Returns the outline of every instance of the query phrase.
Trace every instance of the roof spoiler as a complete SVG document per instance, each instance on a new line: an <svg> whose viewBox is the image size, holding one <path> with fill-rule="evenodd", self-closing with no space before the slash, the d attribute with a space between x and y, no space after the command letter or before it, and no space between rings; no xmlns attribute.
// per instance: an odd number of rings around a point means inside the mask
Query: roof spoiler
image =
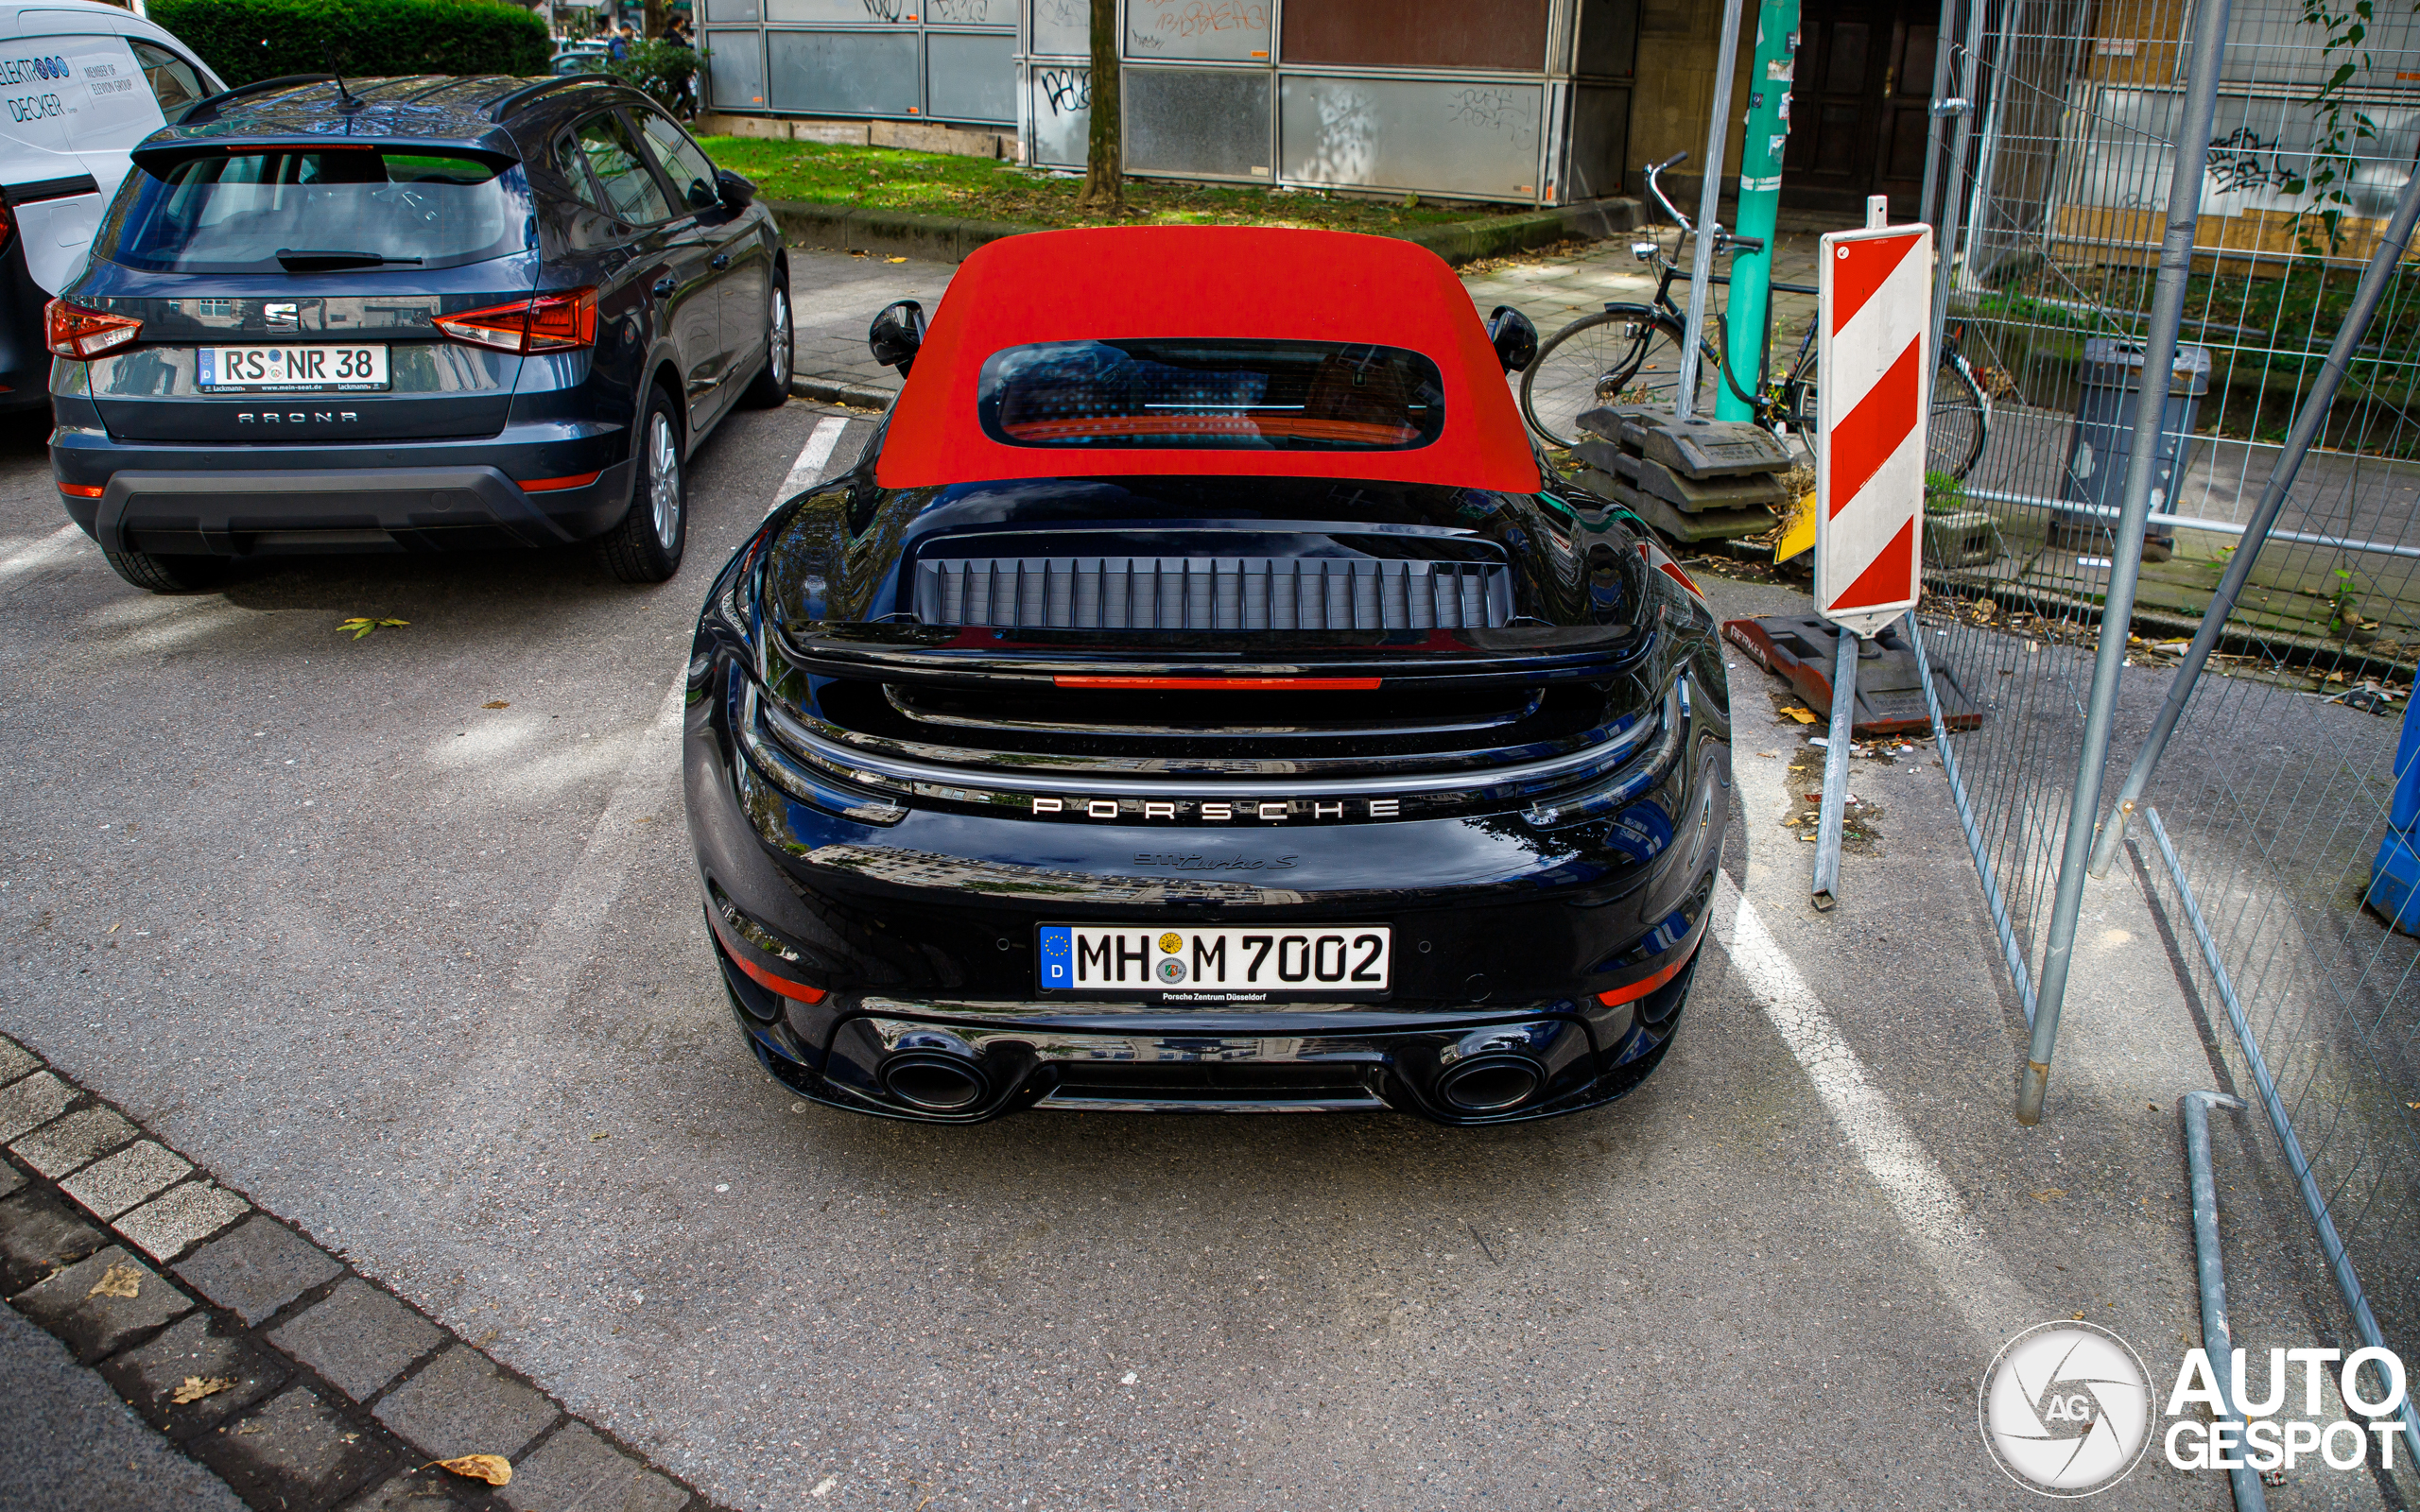
<svg viewBox="0 0 2420 1512"><path fill-rule="evenodd" d="M278 77L234 87L205 97L196 102L173 124L182 125L215 119L219 108L240 98L282 89L335 82L335 76L328 74L308 74Z"/></svg>
<svg viewBox="0 0 2420 1512"><path fill-rule="evenodd" d="M487 107L490 120L500 122L538 97L558 89L581 85L620 83L612 75L589 73L544 79L502 96Z"/></svg>

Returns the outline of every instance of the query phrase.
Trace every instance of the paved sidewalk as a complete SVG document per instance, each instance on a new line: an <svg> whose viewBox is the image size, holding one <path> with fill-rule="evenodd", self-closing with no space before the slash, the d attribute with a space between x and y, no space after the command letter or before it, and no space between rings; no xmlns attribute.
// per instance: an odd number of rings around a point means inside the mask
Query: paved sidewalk
<svg viewBox="0 0 2420 1512"><path fill-rule="evenodd" d="M479 1350L205 1174L9 1039L0 1040L0 1293L14 1310L0 1316L0 1507L68 1512L297 1512L343 1506L349 1512L441 1512L447 1506L498 1512L713 1512L712 1503L627 1453ZM430 1461L475 1454L502 1456L511 1467L501 1489L431 1466Z"/></svg>
<svg viewBox="0 0 2420 1512"><path fill-rule="evenodd" d="M931 315L949 285L956 264L792 249L789 252L798 336L793 387L805 397L850 404L897 393L899 375L873 361L865 338L873 315L895 300L914 299ZM1463 281L1481 314L1499 304L1512 304L1528 315L1545 337L1609 301L1651 300L1656 277L1628 249L1640 234L1587 244L1581 251L1479 265ZM1814 284L1818 232L1790 230L1781 235L1776 276L1784 283ZM1788 351L1813 317L1812 296L1783 295L1776 299L1776 352ZM1656 236L1668 250L1673 239L1668 228ZM1685 304L1686 286L1677 286L1673 298Z"/></svg>

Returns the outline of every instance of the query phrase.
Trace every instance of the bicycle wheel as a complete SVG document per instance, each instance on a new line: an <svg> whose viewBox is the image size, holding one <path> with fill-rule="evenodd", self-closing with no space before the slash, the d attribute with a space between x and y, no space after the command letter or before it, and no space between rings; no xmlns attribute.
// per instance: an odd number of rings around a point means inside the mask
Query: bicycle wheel
<svg viewBox="0 0 2420 1512"><path fill-rule="evenodd" d="M1926 470L1962 479L1980 457L1988 433L1988 404L1961 357L1945 355L1936 371L1927 427ZM1784 421L1813 444L1820 421L1812 362L1806 365L1806 377L1794 377L1785 382L1779 412Z"/></svg>
<svg viewBox="0 0 2420 1512"><path fill-rule="evenodd" d="M1935 372L1927 434L1927 470L1962 479L1979 459L1987 437L1988 412L1986 402L1962 358L1954 350L1945 352Z"/></svg>
<svg viewBox="0 0 2420 1512"><path fill-rule="evenodd" d="M1523 373L1520 388L1521 408L1531 428L1549 443L1568 449L1583 438L1576 422L1580 414L1607 404L1672 405L1685 334L1680 323L1665 313L1647 305L1618 304L1567 325L1547 340Z"/></svg>

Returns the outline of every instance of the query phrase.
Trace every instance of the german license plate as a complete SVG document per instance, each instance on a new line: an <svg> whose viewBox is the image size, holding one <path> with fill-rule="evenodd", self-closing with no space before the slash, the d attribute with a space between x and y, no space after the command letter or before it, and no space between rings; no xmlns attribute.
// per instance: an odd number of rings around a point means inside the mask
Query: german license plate
<svg viewBox="0 0 2420 1512"><path fill-rule="evenodd" d="M217 346L198 349L198 385L204 392L278 393L347 392L385 390L389 387L389 350L385 345L352 346L316 343L283 346Z"/></svg>
<svg viewBox="0 0 2420 1512"><path fill-rule="evenodd" d="M1151 927L1046 923L1038 928L1038 987L1044 994L1136 999L1167 1005L1246 1005L1316 997L1340 999L1382 997L1391 988L1392 928L1382 925Z"/></svg>

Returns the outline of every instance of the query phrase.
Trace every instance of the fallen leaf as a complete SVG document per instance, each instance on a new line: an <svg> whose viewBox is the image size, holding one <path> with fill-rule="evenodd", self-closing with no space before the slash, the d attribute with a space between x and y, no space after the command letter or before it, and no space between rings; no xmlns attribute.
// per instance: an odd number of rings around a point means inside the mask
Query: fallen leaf
<svg viewBox="0 0 2420 1512"><path fill-rule="evenodd" d="M1802 725L1808 725L1816 722L1817 716L1807 709L1796 707L1789 707L1780 710L1781 714Z"/></svg>
<svg viewBox="0 0 2420 1512"><path fill-rule="evenodd" d="M903 263L908 260L906 256L890 256L885 259L886 263L896 264Z"/></svg>
<svg viewBox="0 0 2420 1512"><path fill-rule="evenodd" d="M2066 1194L2066 1189L2050 1188L2032 1192L2031 1194L2038 1200L2046 1202Z"/></svg>
<svg viewBox="0 0 2420 1512"><path fill-rule="evenodd" d="M510 1483L512 1468L507 1459L500 1455L478 1453L433 1462L437 1466L464 1478L480 1480L492 1486L501 1486Z"/></svg>
<svg viewBox="0 0 2420 1512"><path fill-rule="evenodd" d="M510 704L506 700L496 699L486 702L480 707L484 709L494 710L508 708Z"/></svg>
<svg viewBox="0 0 2420 1512"><path fill-rule="evenodd" d="M134 1267L124 1263L112 1263L86 1295L88 1298L96 1296L130 1299L138 1297L142 1273Z"/></svg>
<svg viewBox="0 0 2420 1512"><path fill-rule="evenodd" d="M337 627L341 630L353 631L353 639L358 641L382 628L407 627L410 622L390 618L354 617L342 621Z"/></svg>
<svg viewBox="0 0 2420 1512"><path fill-rule="evenodd" d="M609 1132L596 1132L590 1136L592 1142L602 1141L611 1137Z"/></svg>
<svg viewBox="0 0 2420 1512"><path fill-rule="evenodd" d="M187 1404L232 1388L238 1383L234 1378L205 1378L189 1376L172 1393L171 1400L174 1404Z"/></svg>

